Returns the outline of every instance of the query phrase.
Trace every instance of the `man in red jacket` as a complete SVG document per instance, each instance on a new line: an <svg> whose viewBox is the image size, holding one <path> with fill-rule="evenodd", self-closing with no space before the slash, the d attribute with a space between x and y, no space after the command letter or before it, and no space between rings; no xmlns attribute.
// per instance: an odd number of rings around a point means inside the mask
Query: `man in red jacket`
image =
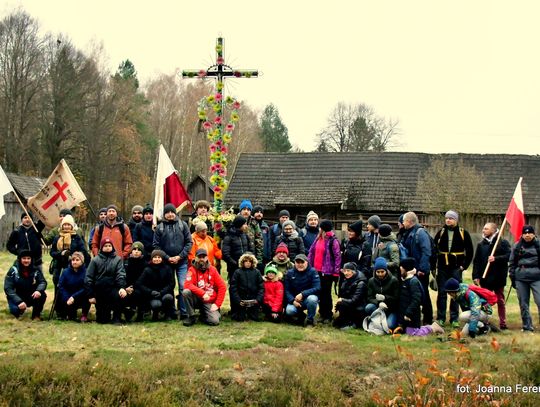
<svg viewBox="0 0 540 407"><path fill-rule="evenodd" d="M184 320L183 325L190 326L194 324L196 320L195 315L195 308L200 308L200 319L209 325L218 325L221 317L220 308L224 300L226 291L226 284L219 274L216 268L209 263L207 250L203 249L199 249L196 253L195 258L188 271L182 294L185 302L188 318Z"/></svg>

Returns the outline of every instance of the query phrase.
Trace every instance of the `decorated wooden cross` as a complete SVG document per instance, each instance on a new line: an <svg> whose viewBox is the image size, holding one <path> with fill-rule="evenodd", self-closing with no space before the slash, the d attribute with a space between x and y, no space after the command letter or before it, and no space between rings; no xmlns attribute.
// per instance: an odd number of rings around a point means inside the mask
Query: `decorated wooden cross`
<svg viewBox="0 0 540 407"><path fill-rule="evenodd" d="M182 78L217 78L216 91L212 94L201 99L198 106L198 116L210 142L210 184L214 194L214 209L216 217L214 230L218 232L221 227L221 223L223 211L223 194L228 186L227 177L228 151L228 145L232 140L232 134L239 119L239 113L240 103L231 96L223 97L224 78L250 78L259 76L257 70L237 70L225 64L223 53L223 37L217 39L215 50L216 54L216 63L205 70L182 70ZM224 111L227 107L230 112L228 120L224 120Z"/></svg>

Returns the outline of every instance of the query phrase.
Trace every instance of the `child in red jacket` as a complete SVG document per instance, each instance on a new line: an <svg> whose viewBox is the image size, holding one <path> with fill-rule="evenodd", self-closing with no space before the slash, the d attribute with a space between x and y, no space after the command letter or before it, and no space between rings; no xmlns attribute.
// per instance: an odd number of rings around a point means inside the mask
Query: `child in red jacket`
<svg viewBox="0 0 540 407"><path fill-rule="evenodd" d="M264 296L262 308L267 320L274 322L281 322L283 309L284 289L283 283L280 281L277 268L274 264L269 264L265 267L264 288Z"/></svg>

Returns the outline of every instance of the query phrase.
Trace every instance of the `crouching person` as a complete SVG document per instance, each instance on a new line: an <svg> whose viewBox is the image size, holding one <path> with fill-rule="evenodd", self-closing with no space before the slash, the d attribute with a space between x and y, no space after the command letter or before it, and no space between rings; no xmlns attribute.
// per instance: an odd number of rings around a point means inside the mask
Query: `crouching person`
<svg viewBox="0 0 540 407"><path fill-rule="evenodd" d="M315 326L315 316L319 300L318 296L320 292L321 286L319 276L316 270L310 266L307 257L303 254L298 254L294 260L294 267L286 273L284 284L285 290L286 309L285 310L286 316L294 322L299 323L304 322L305 326ZM304 310L307 310L307 318L305 318Z"/></svg>
<svg viewBox="0 0 540 407"><path fill-rule="evenodd" d="M11 314L18 318L23 315L28 307L32 307L32 320L40 321L42 312L46 298L45 290L48 285L41 271L33 265L32 254L29 250L21 250L18 255L17 259L6 275L4 285L4 289L7 299L9 310Z"/></svg>
<svg viewBox="0 0 540 407"><path fill-rule="evenodd" d="M58 303L56 307L58 310L62 309L62 313L68 320L77 321L77 310L80 309L82 310L80 321L84 323L88 321L88 314L90 306L84 284L86 273L86 268L84 264L85 257L82 252L77 251L71 254L70 264L63 272L60 277L58 285L59 294L57 298Z"/></svg>
<svg viewBox="0 0 540 407"><path fill-rule="evenodd" d="M257 259L252 253L244 253L239 260L239 268L235 271L230 283L230 287L231 309L235 310L232 315L232 319L238 321L243 321L248 320L259 321L259 312L264 296L264 290L263 279L257 267Z"/></svg>
<svg viewBox="0 0 540 407"><path fill-rule="evenodd" d="M339 313L338 317L334 319L333 325L337 328L346 329L361 327L362 322L365 317L365 307L367 303L367 279L361 271L358 271L355 263L349 262L344 265L342 271L344 277L339 288L338 300L336 301L335 310Z"/></svg>
<svg viewBox="0 0 540 407"><path fill-rule="evenodd" d="M95 304L96 310L96 322L104 324L111 322L111 311L113 314L113 323L118 324L122 322L120 317L123 306L123 299L128 295L125 289L126 283L125 273L122 258L116 254L112 241L109 237L104 237L100 243L100 250L97 256L92 259L88 268L85 279L85 285L90 304Z"/></svg>
<svg viewBox="0 0 540 407"><path fill-rule="evenodd" d="M397 325L397 310L399 294L399 282L388 270L387 262L383 257L379 257L375 260L374 267L374 276L368 280L368 304L365 309L369 316L379 308L383 310L386 317L386 322L389 329L394 329Z"/></svg>
<svg viewBox="0 0 540 407"><path fill-rule="evenodd" d="M266 319L272 322L281 322L283 309L284 287L281 280L282 276L274 264L270 263L265 267L264 271L265 275L264 280L264 295L262 307Z"/></svg>
<svg viewBox="0 0 540 407"><path fill-rule="evenodd" d="M208 255L206 249L199 249L196 253L195 257L188 271L182 295L185 301L188 317L183 322L183 326L191 326L196 322L195 311L196 307L200 309L200 320L209 325L219 325L221 316L220 312L220 308L224 301L226 290L226 284L215 267L209 264Z"/></svg>
<svg viewBox="0 0 540 407"><path fill-rule="evenodd" d="M165 320L170 321L175 316L174 301L174 293L175 283L174 274L170 266L163 261L166 256L165 252L156 249L152 251L150 264L144 270L141 276L136 283L136 289L141 292L145 302L147 303L152 311L152 321L159 321L159 312L162 312Z"/></svg>

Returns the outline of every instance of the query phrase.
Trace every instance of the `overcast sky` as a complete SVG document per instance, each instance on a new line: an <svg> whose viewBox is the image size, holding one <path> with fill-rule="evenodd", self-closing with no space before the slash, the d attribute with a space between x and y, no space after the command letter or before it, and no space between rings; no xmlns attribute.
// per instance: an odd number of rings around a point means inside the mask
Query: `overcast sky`
<svg viewBox="0 0 540 407"><path fill-rule="evenodd" d="M338 102L365 103L372 106L379 115L399 119L401 132L399 151L538 154L540 150L539 126L540 110L540 2L534 1L383 1L334 1L316 5L314 1L294 0L276 0L269 2L218 1L64 0L3 0L3 17L19 4L40 22L44 30L67 34L78 47L86 49L91 41L103 42L113 72L122 60L129 58L135 65L142 83L160 73L170 74L176 69L204 69L213 63L216 37L225 37L225 62L236 69L259 69L261 76L256 79L233 79L226 87L227 92L261 110L270 102L276 105L288 129L291 141L307 152L313 149L315 136L324 126L330 113Z"/></svg>

